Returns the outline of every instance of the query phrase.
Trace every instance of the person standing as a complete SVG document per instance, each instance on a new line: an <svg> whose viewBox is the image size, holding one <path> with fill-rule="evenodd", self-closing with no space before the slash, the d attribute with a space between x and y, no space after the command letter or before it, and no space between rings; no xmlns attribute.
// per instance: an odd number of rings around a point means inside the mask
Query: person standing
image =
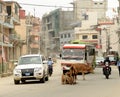
<svg viewBox="0 0 120 97"><path fill-rule="evenodd" d="M120 58L118 62L117 60L117 64L119 75L120 77Z"/></svg>
<svg viewBox="0 0 120 97"><path fill-rule="evenodd" d="M62 54L60 52L59 57L60 55L60 60L62 58Z"/></svg>

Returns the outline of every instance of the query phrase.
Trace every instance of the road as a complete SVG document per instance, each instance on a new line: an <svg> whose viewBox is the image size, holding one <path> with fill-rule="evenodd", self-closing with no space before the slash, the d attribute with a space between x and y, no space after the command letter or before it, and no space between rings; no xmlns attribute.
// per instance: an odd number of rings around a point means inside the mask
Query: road
<svg viewBox="0 0 120 97"><path fill-rule="evenodd" d="M96 68L94 74L88 74L84 77L86 77L86 80L82 80L82 76L80 75L78 75L77 84L73 85L62 85L61 82L61 75L62 73L59 62L54 66L54 72L53 74L46 83L40 83L37 81L28 82L23 84L15 85L14 86L13 80L13 76L6 77L2 78L0 78L0 97L120 97L120 77L119 79L117 68L114 66L112 66L112 74L110 75L110 79L105 79L105 78L102 74L102 68Z"/></svg>

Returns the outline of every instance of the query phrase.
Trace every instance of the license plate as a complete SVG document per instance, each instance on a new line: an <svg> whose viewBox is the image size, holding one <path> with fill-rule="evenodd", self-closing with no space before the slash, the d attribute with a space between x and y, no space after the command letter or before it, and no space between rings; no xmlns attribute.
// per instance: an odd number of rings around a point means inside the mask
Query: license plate
<svg viewBox="0 0 120 97"><path fill-rule="evenodd" d="M26 76L30 76L30 73L25 73Z"/></svg>

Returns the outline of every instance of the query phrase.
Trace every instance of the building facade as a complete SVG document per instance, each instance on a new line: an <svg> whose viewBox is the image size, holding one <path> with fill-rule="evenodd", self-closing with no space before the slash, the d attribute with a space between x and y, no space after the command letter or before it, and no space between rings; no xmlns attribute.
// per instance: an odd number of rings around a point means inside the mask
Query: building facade
<svg viewBox="0 0 120 97"><path fill-rule="evenodd" d="M19 15L19 9L21 8L19 4L16 2L14 2L10 1L12 2L6 1L0 1L0 38L1 36L0 41L0 71L1 73L5 72L9 62L14 60L16 56L16 54L15 43L19 41L19 36L16 32L14 28L15 28L15 25L19 25L20 24Z"/></svg>
<svg viewBox="0 0 120 97"><path fill-rule="evenodd" d="M98 20L102 18L105 18L106 17L107 5L107 0L98 1L88 0L76 0L73 2L74 12L74 16L75 20L77 20L81 22L81 25L78 27L76 27L74 28L75 32L75 39L80 41L89 42L95 45L96 47L97 55L99 51L99 45L98 47L99 41L99 31L96 30L96 29L98 25Z"/></svg>

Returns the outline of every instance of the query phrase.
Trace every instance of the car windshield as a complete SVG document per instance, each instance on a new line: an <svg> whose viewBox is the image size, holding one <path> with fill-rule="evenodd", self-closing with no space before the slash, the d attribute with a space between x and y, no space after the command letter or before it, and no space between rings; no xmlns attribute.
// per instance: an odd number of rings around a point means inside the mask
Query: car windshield
<svg viewBox="0 0 120 97"><path fill-rule="evenodd" d="M104 60L104 57L96 57L96 60Z"/></svg>
<svg viewBox="0 0 120 97"><path fill-rule="evenodd" d="M28 64L41 64L41 61L39 56L32 56L28 57L21 57L19 61L19 65Z"/></svg>
<svg viewBox="0 0 120 97"><path fill-rule="evenodd" d="M115 60L114 56L109 56L109 60L112 61L114 61Z"/></svg>

